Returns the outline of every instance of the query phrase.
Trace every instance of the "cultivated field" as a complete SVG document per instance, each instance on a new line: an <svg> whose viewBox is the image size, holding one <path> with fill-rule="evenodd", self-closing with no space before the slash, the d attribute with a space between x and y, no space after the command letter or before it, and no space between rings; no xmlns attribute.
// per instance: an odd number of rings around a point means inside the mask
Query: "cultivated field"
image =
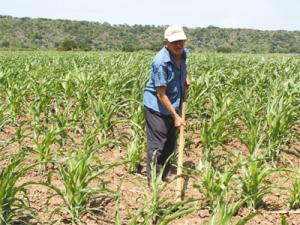
<svg viewBox="0 0 300 225"><path fill-rule="evenodd" d="M189 54L188 66L192 84L189 91L184 162L183 170L185 197L183 201L176 201L176 175L172 174L167 182L161 182L157 173L148 188L145 170L145 153L146 145L142 98L143 89L149 75L150 64L154 54L149 52L131 53L94 53L78 52L68 53L46 52L0 52L0 217L1 224L103 224L156 225L174 224L178 225L207 224L213 225L300 224L300 109L300 56L290 55L249 55ZM176 168L176 154L172 160Z"/></svg>

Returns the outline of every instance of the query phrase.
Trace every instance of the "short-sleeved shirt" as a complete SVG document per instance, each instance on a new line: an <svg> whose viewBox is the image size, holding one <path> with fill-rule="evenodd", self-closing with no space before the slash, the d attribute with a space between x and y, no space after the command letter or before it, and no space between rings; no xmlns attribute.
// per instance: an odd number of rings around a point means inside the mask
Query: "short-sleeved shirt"
<svg viewBox="0 0 300 225"><path fill-rule="evenodd" d="M181 61L181 68L178 68L173 58L164 46L157 54L154 58L152 62L151 67L150 78L144 90L144 106L165 115L170 115L169 111L165 108L159 100L157 96L157 88L161 86L166 86L166 94L168 97L175 110L179 111L181 104L182 94L184 89L184 85L186 78L186 61L187 51L185 48L183 54Z"/></svg>

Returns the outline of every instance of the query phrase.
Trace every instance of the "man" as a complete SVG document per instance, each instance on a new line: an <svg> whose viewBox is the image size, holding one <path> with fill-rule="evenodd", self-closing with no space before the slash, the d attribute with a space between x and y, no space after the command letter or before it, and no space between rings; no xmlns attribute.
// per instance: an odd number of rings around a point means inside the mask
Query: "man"
<svg viewBox="0 0 300 225"><path fill-rule="evenodd" d="M176 143L176 132L177 128L185 124L179 114L182 102L185 95L185 90L189 83L189 79L187 73L186 62L187 52L184 47L186 38L186 36L182 28L178 26L170 26L165 30L164 37L164 46L156 55L151 65L150 78L144 90L144 101L145 117L147 129L147 177L149 183L151 176L151 166L152 160L155 160L157 167L156 166L157 173L166 164L162 179L165 179L170 169L170 163L166 161L174 151Z"/></svg>

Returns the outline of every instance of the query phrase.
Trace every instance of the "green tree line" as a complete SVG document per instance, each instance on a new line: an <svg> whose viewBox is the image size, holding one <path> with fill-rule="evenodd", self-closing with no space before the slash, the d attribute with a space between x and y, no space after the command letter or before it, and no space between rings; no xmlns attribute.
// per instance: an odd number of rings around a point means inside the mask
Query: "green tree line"
<svg viewBox="0 0 300 225"><path fill-rule="evenodd" d="M36 49L55 50L83 50L88 51L92 50L109 51L131 51L148 50L155 51L161 48L164 30L168 26L140 25L114 25L104 22L105 23L82 21L77 21L57 19L55 20L42 18L34 19L28 17L18 18L0 15L0 50ZM221 28L213 26L203 28L192 28L184 27L189 39L187 43L187 47L194 52L219 52L228 53L232 52L251 53L300 53L300 31L287 31L283 30L271 31L267 31L251 29L241 29Z"/></svg>

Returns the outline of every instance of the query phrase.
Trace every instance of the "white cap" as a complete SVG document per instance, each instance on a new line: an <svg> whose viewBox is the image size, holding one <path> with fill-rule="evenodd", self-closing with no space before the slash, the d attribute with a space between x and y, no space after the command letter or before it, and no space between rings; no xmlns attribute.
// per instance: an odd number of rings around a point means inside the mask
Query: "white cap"
<svg viewBox="0 0 300 225"><path fill-rule="evenodd" d="M187 38L184 32L182 27L175 25L171 25L173 26L170 26L166 29L164 34L164 38L170 42L172 42L180 40L186 40Z"/></svg>

